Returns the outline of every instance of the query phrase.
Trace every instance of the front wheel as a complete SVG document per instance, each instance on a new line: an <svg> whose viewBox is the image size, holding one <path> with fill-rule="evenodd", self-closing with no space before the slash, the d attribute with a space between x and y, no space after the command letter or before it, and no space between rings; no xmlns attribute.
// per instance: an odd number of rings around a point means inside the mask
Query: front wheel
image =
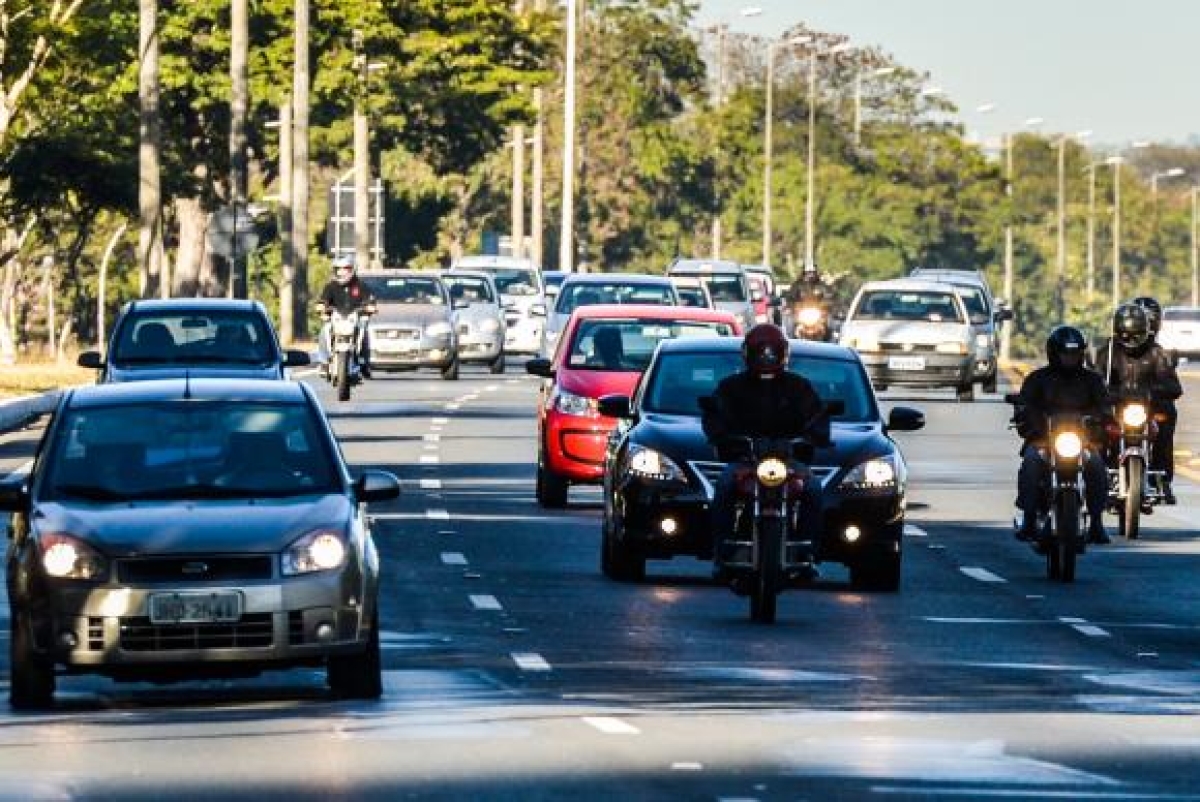
<svg viewBox="0 0 1200 802"><path fill-rule="evenodd" d="M349 351L343 351L338 353L336 360L336 384L338 400L343 402L350 400L350 368L352 356Z"/></svg>
<svg viewBox="0 0 1200 802"><path fill-rule="evenodd" d="M965 384L967 385L959 386L956 390L956 398L958 402L966 403L974 400L974 384Z"/></svg>
<svg viewBox="0 0 1200 802"><path fill-rule="evenodd" d="M26 615L14 612L10 620L10 706L18 710L33 710L49 707L52 703L56 684L53 664L35 651L30 621Z"/></svg>
<svg viewBox="0 0 1200 802"><path fill-rule="evenodd" d="M502 351L489 366L489 372L494 375L504 374L505 368L505 355Z"/></svg>
<svg viewBox="0 0 1200 802"><path fill-rule="evenodd" d="M853 587L868 591L896 592L900 590L902 556L898 553L869 559L864 558L850 566L850 579Z"/></svg>
<svg viewBox="0 0 1200 802"><path fill-rule="evenodd" d="M344 699L377 700L382 694L382 678L378 614L377 608L371 620L371 631L365 652L360 654L339 655L328 658L327 667L327 683L336 697Z"/></svg>
<svg viewBox="0 0 1200 802"><path fill-rule="evenodd" d="M444 380L457 380L459 377L459 360L456 356L452 361L441 370L441 375Z"/></svg>
<svg viewBox="0 0 1200 802"><path fill-rule="evenodd" d="M1051 579L1057 579L1065 583L1074 582L1076 563L1081 530L1080 521L1080 500L1077 494L1069 489L1060 493L1055 502L1054 513L1054 537L1048 548L1047 555ZM1053 570L1057 563L1057 573Z"/></svg>
<svg viewBox="0 0 1200 802"><path fill-rule="evenodd" d="M625 582L641 582L645 576L645 558L635 553L625 544L621 542L622 529L617 515L606 515L602 531L601 564L604 575L613 580Z"/></svg>
<svg viewBox="0 0 1200 802"><path fill-rule="evenodd" d="M535 493L536 498L540 505L547 508L563 508L567 507L569 484L568 480L555 474L546 467L539 465L537 469Z"/></svg>
<svg viewBox="0 0 1200 802"><path fill-rule="evenodd" d="M763 519L756 522L757 558L755 566L755 574L750 595L750 615L752 620L759 623L774 623L776 619L778 598L781 588L781 569L783 530L782 519Z"/></svg>
<svg viewBox="0 0 1200 802"><path fill-rule="evenodd" d="M1127 460L1123 469L1126 475L1126 483L1127 491L1123 509L1120 516L1120 534L1130 541L1138 539L1140 532L1140 520L1141 510L1144 499L1145 460L1140 456L1131 456Z"/></svg>

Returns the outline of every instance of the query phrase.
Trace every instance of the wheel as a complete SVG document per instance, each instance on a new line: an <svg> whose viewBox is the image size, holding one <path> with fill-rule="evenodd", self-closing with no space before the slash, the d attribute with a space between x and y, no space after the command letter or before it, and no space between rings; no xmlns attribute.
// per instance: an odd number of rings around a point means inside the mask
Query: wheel
<svg viewBox="0 0 1200 802"><path fill-rule="evenodd" d="M970 384L957 387L956 390L956 398L958 402L972 402L974 399L974 385Z"/></svg>
<svg viewBox="0 0 1200 802"><path fill-rule="evenodd" d="M327 685L338 698L368 700L378 699L382 694L382 677L378 620L377 608L371 620L371 630L365 653L331 656L327 662Z"/></svg>
<svg viewBox="0 0 1200 802"><path fill-rule="evenodd" d="M343 402L349 400L350 396L350 365L351 355L349 351L344 351L337 354L336 380L337 396L339 401Z"/></svg>
<svg viewBox="0 0 1200 802"><path fill-rule="evenodd" d="M1145 460L1139 456L1130 456L1124 468L1127 481L1127 492L1123 509L1121 513L1119 526L1124 537L1129 540L1135 540L1139 537L1141 509L1144 499Z"/></svg>
<svg viewBox="0 0 1200 802"><path fill-rule="evenodd" d="M441 375L444 380L457 380L459 377L459 369L460 365L459 360L456 356L448 365L441 369Z"/></svg>
<svg viewBox="0 0 1200 802"><path fill-rule="evenodd" d="M993 394L998 392L998 376L995 373L983 382L981 389L984 392Z"/></svg>
<svg viewBox="0 0 1200 802"><path fill-rule="evenodd" d="M52 706L56 682L53 664L44 657L36 653L28 616L14 612L10 621L10 706L18 710L33 710Z"/></svg>
<svg viewBox="0 0 1200 802"><path fill-rule="evenodd" d="M1058 568L1057 575L1051 575L1051 579L1057 579L1065 583L1074 582L1078 542L1080 538L1080 501L1075 492L1069 490L1061 493L1055 502L1054 515L1054 541L1049 545L1048 556L1055 555L1052 561L1057 563Z"/></svg>
<svg viewBox="0 0 1200 802"><path fill-rule="evenodd" d="M902 556L898 553L872 559L864 559L850 566L850 578L852 586L862 590L872 591L895 592L900 589Z"/></svg>
<svg viewBox="0 0 1200 802"><path fill-rule="evenodd" d="M621 542L619 535L623 534L623 528L614 514L611 518L606 511L602 532L601 564L604 575L613 580L627 582L639 582L645 578L645 558L633 552Z"/></svg>
<svg viewBox="0 0 1200 802"><path fill-rule="evenodd" d="M537 474L535 496L540 505L547 508L563 508L567 506L569 481L553 473L540 464L537 469Z"/></svg>
<svg viewBox="0 0 1200 802"><path fill-rule="evenodd" d="M503 350L490 365L489 363L489 372L494 375L504 374L505 370L505 356Z"/></svg>
<svg viewBox="0 0 1200 802"><path fill-rule="evenodd" d="M758 556L753 583L750 594L750 616L753 621L760 623L774 623L776 619L778 596L781 590L781 553L783 534L781 521L777 519L764 519L757 523L757 550Z"/></svg>

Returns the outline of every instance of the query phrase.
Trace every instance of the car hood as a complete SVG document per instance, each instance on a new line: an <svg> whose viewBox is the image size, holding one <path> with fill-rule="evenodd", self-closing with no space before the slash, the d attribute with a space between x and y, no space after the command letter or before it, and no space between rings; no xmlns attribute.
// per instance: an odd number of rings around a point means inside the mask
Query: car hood
<svg viewBox="0 0 1200 802"><path fill-rule="evenodd" d="M206 364L200 365L171 364L161 365L110 366L105 380L109 382L122 382L182 378L187 377L195 379L214 378L249 379L280 379L282 374L278 365L266 365Z"/></svg>
<svg viewBox="0 0 1200 802"><path fill-rule="evenodd" d="M718 458L703 432L699 417L648 413L642 417L631 434L631 441L662 452L677 462L714 461ZM836 423L832 428L833 446L816 450L813 466L835 467L850 467L866 460L895 452L894 443L883 434L881 423Z"/></svg>
<svg viewBox="0 0 1200 802"><path fill-rule="evenodd" d="M425 326L435 322L450 320L450 313L445 306L430 304L416 304L414 305L377 303L378 312L370 319L373 325L381 325L397 324Z"/></svg>
<svg viewBox="0 0 1200 802"><path fill-rule="evenodd" d="M121 504L101 504L81 502L45 502L39 505L34 523L41 532L68 532L81 538L111 558L141 555L174 555L208 553L277 553L303 534L325 527L343 532L354 513L352 501L341 493L284 499L199 501L141 502Z"/></svg>
<svg viewBox="0 0 1200 802"><path fill-rule="evenodd" d="M597 398L607 395L631 395L641 375L639 372L565 370L560 369L557 376L557 382L560 388L575 395L593 398Z"/></svg>
<svg viewBox="0 0 1200 802"><path fill-rule="evenodd" d="M454 316L457 321L475 323L490 319L497 320L502 319L501 309L496 305L485 303L475 303L466 308L456 309L454 312Z"/></svg>
<svg viewBox="0 0 1200 802"><path fill-rule="evenodd" d="M868 339L883 343L894 343L920 345L935 345L943 342L964 340L969 332L968 324L955 322L910 321L883 320L885 321L848 321L843 324L840 335L844 338Z"/></svg>

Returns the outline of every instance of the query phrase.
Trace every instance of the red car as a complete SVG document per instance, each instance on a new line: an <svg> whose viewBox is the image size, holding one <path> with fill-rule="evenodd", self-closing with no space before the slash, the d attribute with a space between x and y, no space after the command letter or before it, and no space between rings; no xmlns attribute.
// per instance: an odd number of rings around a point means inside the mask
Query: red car
<svg viewBox="0 0 1200 802"><path fill-rule="evenodd" d="M526 363L527 372L546 378L538 403L538 457L536 498L543 507L565 507L570 484L599 484L602 480L607 439L618 421L597 413L597 398L611 394L631 395L661 340L686 336L741 335L741 327L732 313L704 308L673 306L600 305L577 308L566 325L552 359L534 359Z"/></svg>

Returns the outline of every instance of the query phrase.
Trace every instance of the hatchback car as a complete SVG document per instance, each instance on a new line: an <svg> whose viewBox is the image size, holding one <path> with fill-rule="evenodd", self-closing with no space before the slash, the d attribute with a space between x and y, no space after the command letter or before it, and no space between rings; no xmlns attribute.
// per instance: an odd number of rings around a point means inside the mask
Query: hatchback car
<svg viewBox="0 0 1200 802"><path fill-rule="evenodd" d="M499 293L490 274L483 271L447 271L441 275L450 295L457 335L459 361L463 364L486 364L493 375L503 373L505 368L504 340L505 336L505 317Z"/></svg>
<svg viewBox="0 0 1200 802"><path fill-rule="evenodd" d="M975 354L974 377L985 392L996 392L999 374L1000 332L1003 325L1014 318L1012 310L1008 308L1005 301L994 298L983 274L977 270L926 268L913 268L909 277L954 285L963 300L974 332L974 346Z"/></svg>
<svg viewBox="0 0 1200 802"><path fill-rule="evenodd" d="M554 307L547 321L543 352L547 357L553 353L566 322L577 308L601 304L623 304L673 306L679 304L679 298L671 281L667 277L641 274L598 273L594 274L572 274L566 278L560 287Z"/></svg>
<svg viewBox="0 0 1200 802"><path fill-rule="evenodd" d="M481 270L491 273L500 293L505 308L506 324L505 348L507 353L537 354L542 350L546 318L548 313L545 291L540 269L531 260L500 256L477 255L463 257L452 263L451 270Z"/></svg>
<svg viewBox="0 0 1200 802"><path fill-rule="evenodd" d="M700 398L713 394L719 381L744 368L739 337L663 341L632 399L622 395L606 396L599 401L598 412L623 419L615 435L610 439L605 459L602 571L613 579L638 580L644 576L646 560L690 556L710 561L715 547L710 520L715 485L725 468L702 430ZM839 562L849 566L853 584L867 589L896 590L900 584L907 475L905 461L888 432L920 429L925 421L919 410L897 406L884 421L861 362L852 350L824 343L792 341L790 367L808 378L824 402L841 401L842 411L832 418L830 447L816 449L810 471L821 484L823 500L822 534L814 546L815 562Z"/></svg>
<svg viewBox="0 0 1200 802"><path fill-rule="evenodd" d="M715 308L712 298L703 281L697 277L678 276L670 278L675 288L681 305L686 306L704 308Z"/></svg>
<svg viewBox="0 0 1200 802"><path fill-rule="evenodd" d="M44 706L52 701L58 665L73 673L98 673L120 680L174 681L199 678L252 676L266 669L326 666L329 686L342 697L373 698L381 694L378 610L379 564L365 504L397 498L400 486L394 475L374 470L352 478L312 390L302 383L186 378L67 389L47 430L30 475L0 485L0 509L12 512L7 571L11 634L11 703L18 708Z"/></svg>
<svg viewBox="0 0 1200 802"><path fill-rule="evenodd" d="M538 458L536 497L544 507L561 507L566 504L570 484L598 484L602 477L606 442L617 421L598 414L596 404L600 396L613 393L631 393L659 343L670 338L738 334L741 328L733 315L716 310L675 307L604 305L579 308L570 319L554 359L538 359L527 362L527 371L550 380L543 385L538 404Z"/></svg>
<svg viewBox="0 0 1200 802"><path fill-rule="evenodd" d="M1163 348L1174 352L1178 357L1190 360L1200 359L1200 307L1180 306L1169 306L1164 308L1160 331L1157 340Z"/></svg>
<svg viewBox="0 0 1200 802"><path fill-rule="evenodd" d="M234 377L268 379L287 379L288 368L309 365L312 358L304 351L282 349L265 307L258 301L219 299L186 299L135 300L125 305L113 328L106 359L97 351L82 352L78 358L78 365L100 371L98 381L102 383L168 378L187 374L194 377Z"/></svg>
<svg viewBox="0 0 1200 802"><path fill-rule="evenodd" d="M430 272L407 270L388 270L384 271L361 271L358 276L376 298L377 311L368 322L370 361L372 370L414 370L420 368L432 368L440 371L444 379L453 380L459 377L458 338L448 291L438 275Z"/></svg>
<svg viewBox="0 0 1200 802"><path fill-rule="evenodd" d="M737 263L729 261L689 259L677 259L668 267L667 275L671 277L685 276L698 278L705 283L716 308L733 313L738 318L743 330L749 330L756 322L753 294L744 269Z"/></svg>

